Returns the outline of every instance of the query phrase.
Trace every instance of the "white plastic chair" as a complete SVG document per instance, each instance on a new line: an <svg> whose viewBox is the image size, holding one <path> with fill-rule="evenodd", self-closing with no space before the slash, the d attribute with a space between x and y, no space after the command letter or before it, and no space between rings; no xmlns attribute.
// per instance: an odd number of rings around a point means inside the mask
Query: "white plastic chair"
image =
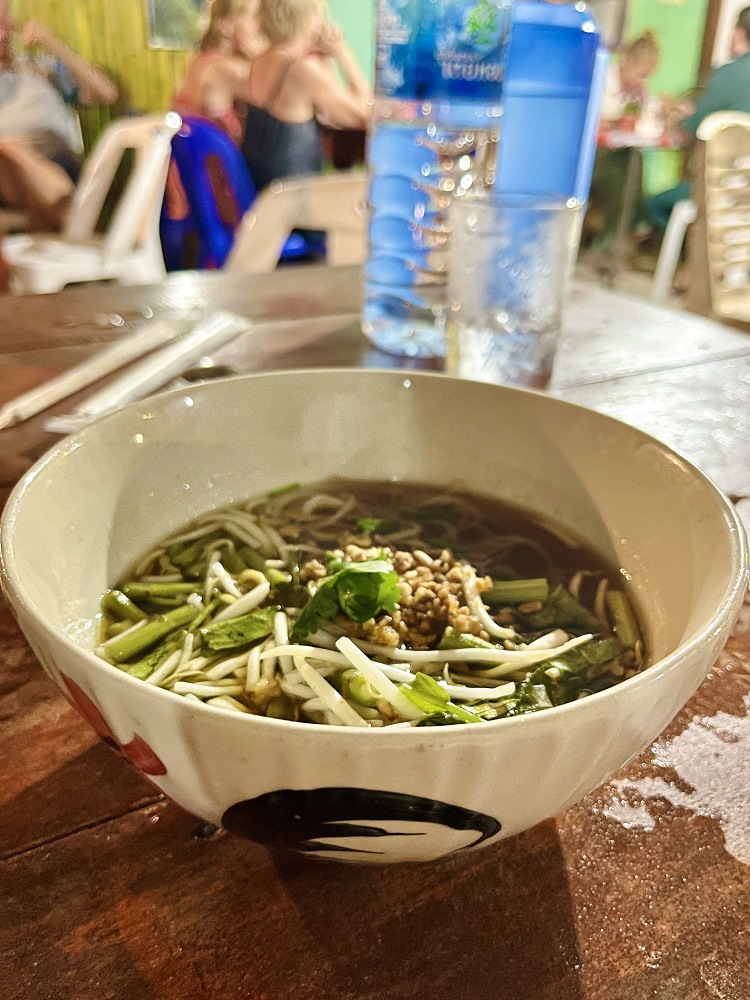
<svg viewBox="0 0 750 1000"><path fill-rule="evenodd" d="M664 300L669 296L679 261L682 248L688 228L697 218L697 206L693 201L686 199L677 202L673 207L662 242L651 288L651 299Z"/></svg>
<svg viewBox="0 0 750 1000"><path fill-rule="evenodd" d="M65 228L60 235L19 235L6 238L3 244L3 254L10 270L11 289L15 294L56 292L69 283L113 279L125 284L151 283L161 280L166 274L159 237L158 226L171 150L171 139L181 126L180 116L170 113L165 116L150 116L118 120L106 129L85 164L73 198ZM124 152L131 148L136 156L133 168L105 233L96 235L95 228Z"/></svg>
<svg viewBox="0 0 750 1000"><path fill-rule="evenodd" d="M367 211L367 179L363 173L342 172L328 175L315 175L274 182L261 193L241 221L232 250L223 270L253 274L269 273L276 268L285 241L293 229L319 230L326 232L326 261L333 265L358 264L364 261L366 253Z"/></svg>
<svg viewBox="0 0 750 1000"><path fill-rule="evenodd" d="M698 128L697 136L704 144L704 181L701 208L705 216L703 247L709 278L711 310L716 317L746 323L750 322L750 115L738 112L717 112L708 116Z"/></svg>

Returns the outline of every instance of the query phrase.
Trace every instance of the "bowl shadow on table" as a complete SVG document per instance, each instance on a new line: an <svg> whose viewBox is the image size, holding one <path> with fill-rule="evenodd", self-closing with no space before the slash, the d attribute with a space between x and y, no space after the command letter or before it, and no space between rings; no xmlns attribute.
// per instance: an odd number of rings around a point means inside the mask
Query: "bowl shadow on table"
<svg viewBox="0 0 750 1000"><path fill-rule="evenodd" d="M7 934L10 984L27 984L15 996L39 998L45 963L55 971L57 1000L85 1000L99 995L102 982L144 999L206 996L199 982L222 996L272 1000L402 1000L406 997L435 1000L583 1000L574 906L556 826L552 820L486 849L426 864L355 866L304 858L279 848L268 849L222 832L206 839L197 820L174 805L149 796L149 787L132 775L103 747L93 746L17 796L12 812L35 814L64 788L73 804L82 797L71 791L82 770L104 776L98 823L66 830L46 829L57 850L20 839L2 885L11 903L0 921L0 937ZM124 787L119 809L106 809L106 791ZM174 988L160 990L155 981L176 976ZM31 880L43 866L45 877L36 887ZM35 970L31 981L23 973L33 962Z"/></svg>
<svg viewBox="0 0 750 1000"><path fill-rule="evenodd" d="M437 863L378 866L350 866L307 859L281 849L269 849L273 865L318 952L308 958L329 969L328 995L333 998L378 998L428 997L434 1000L513 1000L525 996L541 999L563 996L568 1000L584 1000L578 981L580 964L573 902L567 879L565 861L553 819L527 832L475 853L454 855Z"/></svg>

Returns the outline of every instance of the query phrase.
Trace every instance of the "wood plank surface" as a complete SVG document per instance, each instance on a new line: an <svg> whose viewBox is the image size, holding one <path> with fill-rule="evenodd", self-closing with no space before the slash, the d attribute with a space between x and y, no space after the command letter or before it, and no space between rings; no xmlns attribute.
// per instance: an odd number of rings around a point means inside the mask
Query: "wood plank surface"
<svg viewBox="0 0 750 1000"><path fill-rule="evenodd" d="M19 632L6 607L0 605L0 760L4 761L0 775L0 859L67 836L71 831L90 826L162 798L161 794L106 747L67 702L41 668Z"/></svg>
<svg viewBox="0 0 750 1000"><path fill-rule="evenodd" d="M158 802L14 856L3 865L0 932L9 950L8 996L80 1000L135 997L151 998L236 997L307 1000L400 1000L404 997L516 1000L522 997L616 1000L750 996L747 950L750 921L750 871L727 853L719 821L657 801L649 805L655 829L626 828L609 817L620 796L609 784L561 816L487 850L429 865L351 868L277 853L222 834L200 840L195 819L167 802ZM699 716L709 718L719 704L738 709L750 689L750 659L746 620L714 674L658 743L665 746ZM664 777L651 749L622 775L635 782Z"/></svg>
<svg viewBox="0 0 750 1000"><path fill-rule="evenodd" d="M96 738L47 679L5 608L0 604L0 997L16 1000L235 1000L434 1000L750 1000L750 604L708 679L659 740L621 774L556 819L485 850L431 864L369 868L343 866L282 854L221 833L206 837L199 821L169 802ZM735 330L582 285L575 291L553 389L561 395L636 423L684 451L749 510L750 337ZM255 319L256 327L213 359L254 370L311 365L396 365L369 346L356 329L359 281L353 270L303 270L258 279L181 275L154 289L95 288L25 299L0 299L0 400L81 359L146 316L225 307ZM40 418L0 434L0 503L22 471L52 440Z"/></svg>

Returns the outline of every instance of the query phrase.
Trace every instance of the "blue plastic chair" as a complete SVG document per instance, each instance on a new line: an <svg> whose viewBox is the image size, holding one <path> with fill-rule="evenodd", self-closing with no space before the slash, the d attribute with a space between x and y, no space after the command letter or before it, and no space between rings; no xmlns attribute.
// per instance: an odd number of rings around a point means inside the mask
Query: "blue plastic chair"
<svg viewBox="0 0 750 1000"><path fill-rule="evenodd" d="M167 270L177 270L184 267L187 242L194 237L197 242L197 268L202 269L217 269L223 266L230 252L240 220L257 197L257 191L240 150L230 137L211 121L185 115L182 127L172 140L172 154L189 206L188 218L178 219L170 217L169 197L165 199L161 217L160 232ZM229 197L235 206L230 218L222 218L210 167L212 161L219 166ZM285 245L281 260L301 258L311 252L306 240L298 234L291 234Z"/></svg>

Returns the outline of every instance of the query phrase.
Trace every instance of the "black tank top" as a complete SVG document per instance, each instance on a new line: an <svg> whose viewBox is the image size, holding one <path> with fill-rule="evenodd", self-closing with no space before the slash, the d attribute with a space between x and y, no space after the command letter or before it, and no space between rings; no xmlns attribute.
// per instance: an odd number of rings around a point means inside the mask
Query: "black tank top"
<svg viewBox="0 0 750 1000"><path fill-rule="evenodd" d="M322 172L322 158L319 126L315 117L301 123L288 123L279 119L270 111L278 96L291 66L291 60L283 70L269 98L263 107L248 103L242 147L242 151L254 182L259 192L275 179ZM255 63L249 72L251 77Z"/></svg>

